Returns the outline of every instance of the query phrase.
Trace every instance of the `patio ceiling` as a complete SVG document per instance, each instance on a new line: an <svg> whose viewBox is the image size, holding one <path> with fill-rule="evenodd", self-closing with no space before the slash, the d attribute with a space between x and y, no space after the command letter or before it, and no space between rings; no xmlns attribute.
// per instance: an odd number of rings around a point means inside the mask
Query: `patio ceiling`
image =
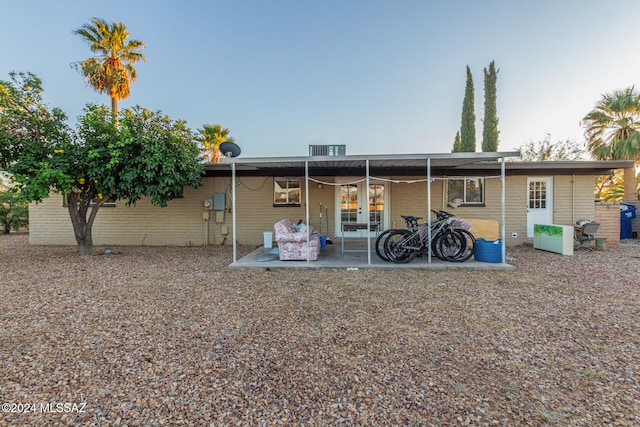
<svg viewBox="0 0 640 427"><path fill-rule="evenodd" d="M280 157L222 159L220 164L207 164L205 168L207 176L229 176L231 163L235 163L236 170L239 175L249 176L290 175L305 175L305 163L308 162L309 174L314 176L351 175L363 175L368 160L371 175L426 175L427 162L430 161L431 175L468 176L500 173L502 163L496 160L518 157L519 152L497 152L495 153L459 153L371 155L294 157ZM552 175L610 175L612 170L633 167L635 163L631 160L622 160L618 161L565 161L523 162L509 161L505 162L505 175L515 175L547 174Z"/></svg>

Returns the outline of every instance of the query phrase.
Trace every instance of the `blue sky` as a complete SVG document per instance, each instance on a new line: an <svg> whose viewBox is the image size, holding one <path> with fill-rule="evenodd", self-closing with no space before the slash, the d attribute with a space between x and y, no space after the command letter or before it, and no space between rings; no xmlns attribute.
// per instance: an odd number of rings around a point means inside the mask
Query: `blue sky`
<svg viewBox="0 0 640 427"><path fill-rule="evenodd" d="M137 64L138 80L132 87L131 97L120 104L124 108L138 104L186 121L194 131L206 123L219 123L229 128L246 157L307 155L309 144L347 144L347 154L449 153L459 127L467 64L474 75L478 152L481 146L483 106L483 70L494 59L498 70L498 109L501 151L509 151L531 141L540 141L550 132L552 142L568 139L584 141L580 120L605 93L640 83L640 32L637 25L640 15L640 0L547 0L525 1L484 0L418 1L305 0L152 1L32 0L12 1L0 0L3 21L0 27L0 79L7 79L9 71L31 71L43 79L47 104L62 108L74 121L88 102L109 104L108 98L86 87L70 63L90 57L91 51L73 31L94 17L125 22L132 37L145 42L147 62Z"/></svg>

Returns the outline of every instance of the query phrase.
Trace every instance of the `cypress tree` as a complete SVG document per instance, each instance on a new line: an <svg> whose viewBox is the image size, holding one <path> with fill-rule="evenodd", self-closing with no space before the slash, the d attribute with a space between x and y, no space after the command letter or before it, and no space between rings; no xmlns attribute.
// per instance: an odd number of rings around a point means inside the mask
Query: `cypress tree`
<svg viewBox="0 0 640 427"><path fill-rule="evenodd" d="M457 131L455 137L452 152L459 152L461 151L460 147L461 143L460 135L460 131Z"/></svg>
<svg viewBox="0 0 640 427"><path fill-rule="evenodd" d="M460 134L461 139L460 152L476 152L476 146L475 123L474 98L474 87L472 75L468 65L466 71L467 74L465 92L462 110L462 116Z"/></svg>
<svg viewBox="0 0 640 427"><path fill-rule="evenodd" d="M492 61L489 66L489 70L484 69L484 110L483 131L482 152L496 152L498 149L498 122L496 101L497 97L496 94L497 72L494 61Z"/></svg>

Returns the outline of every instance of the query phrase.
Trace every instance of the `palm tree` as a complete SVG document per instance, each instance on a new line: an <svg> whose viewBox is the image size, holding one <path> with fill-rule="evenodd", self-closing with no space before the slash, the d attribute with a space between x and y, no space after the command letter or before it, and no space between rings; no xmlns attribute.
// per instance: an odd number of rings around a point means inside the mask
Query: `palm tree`
<svg viewBox="0 0 640 427"><path fill-rule="evenodd" d="M640 160L640 94L633 86L622 90L617 90L610 94L605 94L592 111L583 118L582 123L586 128L585 135L588 149L596 159L635 160L637 165ZM624 173L625 193L625 200L637 200L635 170L631 168Z"/></svg>
<svg viewBox="0 0 640 427"><path fill-rule="evenodd" d="M118 126L118 101L129 97L131 83L135 82L137 75L133 65L140 60L146 61L145 56L139 52L147 46L143 42L136 40L127 40L130 35L125 25L118 22L108 23L104 20L94 17L91 21L73 32L82 37L89 45L92 52L98 53L98 55L85 60L78 64L86 82L99 92L108 94L111 100L112 113L115 125Z"/></svg>
<svg viewBox="0 0 640 427"><path fill-rule="evenodd" d="M213 163L219 163L222 154L219 148L221 143L228 142L233 142L236 140L229 135L229 128L222 128L221 124L205 124L202 129L199 129L200 136L196 138L203 145L203 156L206 161Z"/></svg>
<svg viewBox="0 0 640 427"><path fill-rule="evenodd" d="M611 94L605 94L592 111L583 118L582 123L586 128L585 135L587 142L587 147L596 159L640 160L640 94L633 86L623 90L615 91Z"/></svg>

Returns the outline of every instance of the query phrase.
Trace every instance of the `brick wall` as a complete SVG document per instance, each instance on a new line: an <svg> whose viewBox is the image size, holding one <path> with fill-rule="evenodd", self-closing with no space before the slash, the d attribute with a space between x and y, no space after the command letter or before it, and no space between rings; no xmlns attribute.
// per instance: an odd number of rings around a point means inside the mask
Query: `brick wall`
<svg viewBox="0 0 640 427"><path fill-rule="evenodd" d="M616 203L596 203L596 211L595 220L600 223L600 226L597 233L597 237L601 237L606 238L609 245L616 245L620 243L620 206Z"/></svg>
<svg viewBox="0 0 640 427"><path fill-rule="evenodd" d="M101 207L93 229L94 243L116 245L176 245L231 244L232 238L231 186L229 177L203 178L203 186L197 189L185 188L185 198L171 201L166 208L155 207L147 200L141 200L133 207L119 201L114 208ZM274 223L283 218L297 220L305 217L304 199L299 207L273 207L273 177L238 177L236 191L237 241L242 244L262 244L264 231L272 231ZM554 224L569 225L582 218L595 219L601 223L601 234L612 244L619 243L619 205L610 206L602 205L594 215L593 188L593 176L554 177ZM35 244L76 244L67 210L62 204L62 196L54 195L39 204L30 204L30 243ZM507 178L505 213L506 219L506 242L508 246L521 244L529 240L527 236L527 176L513 176ZM450 208L446 206L444 181L436 179L431 188L432 209L447 209L460 218L501 221L501 179L485 179L485 206ZM388 183L390 206L388 227L404 227L400 214L412 214L426 217L427 185L423 182L411 184L405 183ZM329 236L339 236L336 217L339 213L339 195L334 186L311 183L309 188L310 218L312 226L319 227L320 201L324 208L329 207L329 218L323 208L323 235L328 221L330 225ZM203 218L203 199L211 200L213 193L227 193L227 209L217 218L213 211L208 221ZM334 177L324 177L327 182Z"/></svg>

